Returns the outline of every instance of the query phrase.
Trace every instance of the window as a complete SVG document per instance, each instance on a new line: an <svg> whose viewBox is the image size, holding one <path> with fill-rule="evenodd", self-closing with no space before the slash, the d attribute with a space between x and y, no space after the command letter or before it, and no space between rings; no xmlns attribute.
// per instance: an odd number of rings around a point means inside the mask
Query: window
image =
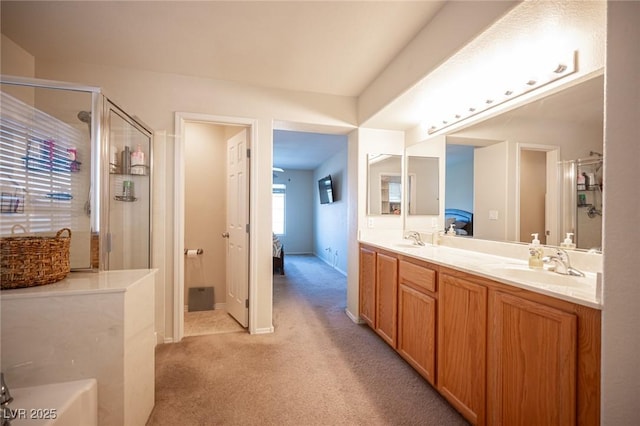
<svg viewBox="0 0 640 426"><path fill-rule="evenodd" d="M277 235L285 235L285 217L286 195L286 184L273 184L272 189L272 224L273 232Z"/></svg>
<svg viewBox="0 0 640 426"><path fill-rule="evenodd" d="M62 228L70 228L73 232L89 230L88 198L90 183L90 139L80 125L74 127L5 93L0 91L2 110L0 121L0 234L7 235L16 232L38 233L55 232ZM85 162L81 167L77 155Z"/></svg>

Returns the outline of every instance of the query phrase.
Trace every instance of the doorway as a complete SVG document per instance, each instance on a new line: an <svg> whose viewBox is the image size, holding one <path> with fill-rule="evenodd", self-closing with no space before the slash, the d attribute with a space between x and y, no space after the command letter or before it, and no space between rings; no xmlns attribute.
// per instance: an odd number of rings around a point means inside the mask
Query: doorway
<svg viewBox="0 0 640 426"><path fill-rule="evenodd" d="M239 203L228 202L227 187L227 142L240 132L247 135L243 154L248 155L247 149L251 140L255 140L254 134L256 127L253 120L185 113L176 113L175 172L174 178L176 191L175 210L174 247L176 255L174 261L174 297L173 342L179 342L185 334L185 312L190 311L227 311L227 281L235 276L238 270L242 271L240 282L234 279L234 285L242 287L248 305L254 307L258 304L248 304L248 297L252 283L248 255L243 259L241 267L235 268L229 273L228 260L235 255L229 255L229 240L224 237L227 232L227 217L226 204L235 206ZM248 212L251 203L249 180L245 178L246 194L244 201L248 225ZM248 306L245 314L238 322L247 326L251 316ZM245 226L247 244L251 238ZM247 176L252 165L247 161ZM197 334L204 334L200 327ZM199 295L205 295L203 303Z"/></svg>
<svg viewBox="0 0 640 426"><path fill-rule="evenodd" d="M552 146L529 144L519 144L517 160L517 182L516 219L517 223L516 230L517 234L516 239L522 242L531 242L532 238L531 234L539 234L539 240L546 245L559 245L558 217L559 201L557 164L559 159L559 147Z"/></svg>

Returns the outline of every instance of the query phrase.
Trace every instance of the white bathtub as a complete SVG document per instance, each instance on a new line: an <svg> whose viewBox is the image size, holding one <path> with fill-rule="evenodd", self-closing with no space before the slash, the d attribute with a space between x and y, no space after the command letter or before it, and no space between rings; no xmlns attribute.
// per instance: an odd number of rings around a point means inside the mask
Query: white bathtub
<svg viewBox="0 0 640 426"><path fill-rule="evenodd" d="M26 425L31 426L39 425L72 426L97 426L97 381L93 379L82 380L20 388L9 389L14 399L10 405L11 412L15 417L11 422L12 426Z"/></svg>

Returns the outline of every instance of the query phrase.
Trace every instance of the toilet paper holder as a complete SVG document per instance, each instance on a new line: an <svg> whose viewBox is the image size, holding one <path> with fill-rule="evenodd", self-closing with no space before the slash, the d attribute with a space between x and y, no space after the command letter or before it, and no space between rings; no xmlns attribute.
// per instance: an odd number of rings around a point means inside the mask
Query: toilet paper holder
<svg viewBox="0 0 640 426"><path fill-rule="evenodd" d="M203 254L203 249L199 248L197 249L186 249L184 250L184 254L187 255L191 254L192 255L194 254L199 255Z"/></svg>

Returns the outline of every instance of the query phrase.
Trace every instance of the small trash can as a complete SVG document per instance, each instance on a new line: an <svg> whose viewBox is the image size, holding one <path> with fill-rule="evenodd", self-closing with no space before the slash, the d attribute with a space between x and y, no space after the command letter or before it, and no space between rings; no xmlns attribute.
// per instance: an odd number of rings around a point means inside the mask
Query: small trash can
<svg viewBox="0 0 640 426"><path fill-rule="evenodd" d="M195 311L214 310L214 287L194 287L189 289L188 298L188 311L190 312Z"/></svg>

